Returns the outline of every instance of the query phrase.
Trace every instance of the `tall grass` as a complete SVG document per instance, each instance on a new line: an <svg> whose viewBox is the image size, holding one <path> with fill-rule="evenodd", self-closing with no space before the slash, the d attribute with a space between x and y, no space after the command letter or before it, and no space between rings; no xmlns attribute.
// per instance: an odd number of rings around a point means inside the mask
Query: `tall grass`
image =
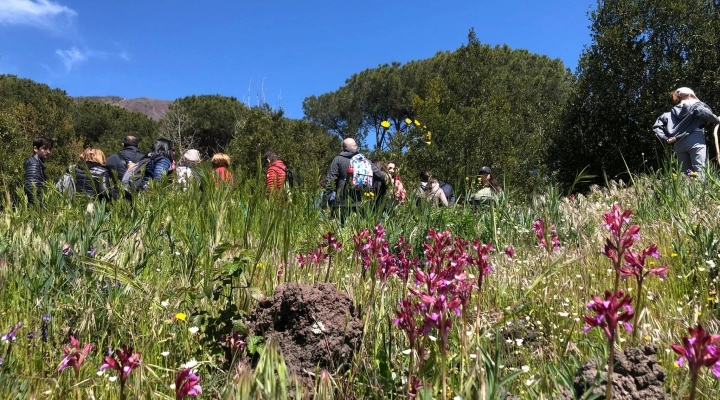
<svg viewBox="0 0 720 400"><path fill-rule="evenodd" d="M212 181L186 191L165 182L129 201L121 199L107 204L79 196L69 199L51 190L42 206L6 205L0 217L0 332L22 320L23 325L8 354L8 343L0 343L0 398L119 398L118 385L97 371L107 350L127 343L143 354L141 366L128 378L127 391L141 397L174 398L170 385L181 365L195 359L206 398L287 398L291 396L325 398L407 398L408 341L394 323L396 303L407 294L406 285L392 277L383 285L364 272L352 248L352 236L381 222L391 244L403 235L420 259L428 229L449 230L456 236L490 242L499 250L489 257L494 271L485 278L478 322L452 324L447 357L440 357L439 341L427 340L420 398L438 398L441 372L446 370L450 397L495 399L509 393L528 399L551 398L571 382L575 367L589 359L605 359L607 349L593 331L584 335L582 318L589 297L613 286L613 271L599 250L605 239L600 216L616 202L633 210L633 222L641 225L642 245L657 243L662 257L655 262L671 267L667 282L647 280L645 310L639 317L640 337L617 344L622 348L649 342L659 346L659 357L668 374L665 388L674 399L684 394L688 383L686 371L673 367L673 355L665 351L684 334L686 327L699 320L710 332L719 333L717 300L720 235L720 178L712 168L701 181L658 171L632 177L633 187L610 182L608 189L594 188L569 200L552 187L529 202L518 202L511 193L494 205L475 210L462 206L449 209L417 208L411 203L382 212L355 213L343 225L316 207L317 192L309 188L285 198L267 200L260 177L239 173L235 187L217 187ZM329 279L364 309L365 339L347 370L318 370L305 377L290 377L276 343L256 348L255 366L231 357L218 343L227 332L243 331L242 321L261 297L271 295L278 284L286 282L310 283L325 280L325 269L300 268L294 255L315 249L328 231L345 244L341 253L333 259ZM57 372L69 335L96 345L76 381L72 373ZM538 218L555 225L562 248L551 254L539 247L530 226ZM707 374L701 377L697 390L709 396L720 388ZM50 317L45 341L41 336L44 314ZM515 249L514 259L501 254L508 245ZM632 294L631 282L620 284ZM316 382L313 388L298 382Z"/></svg>

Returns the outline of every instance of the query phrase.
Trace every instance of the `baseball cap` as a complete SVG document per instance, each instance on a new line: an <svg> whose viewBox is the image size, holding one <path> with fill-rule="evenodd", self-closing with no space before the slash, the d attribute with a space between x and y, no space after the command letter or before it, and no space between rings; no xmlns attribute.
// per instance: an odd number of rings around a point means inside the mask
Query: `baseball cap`
<svg viewBox="0 0 720 400"><path fill-rule="evenodd" d="M676 90L677 95L678 94L689 94L695 96L696 96L694 91L691 89L687 87L681 87Z"/></svg>
<svg viewBox="0 0 720 400"><path fill-rule="evenodd" d="M183 156L186 161L193 162L199 162L200 160L200 154L198 150L194 149L190 149L185 152Z"/></svg>
<svg viewBox="0 0 720 400"><path fill-rule="evenodd" d="M478 176L479 175L487 175L492 173L490 167L484 166L479 170Z"/></svg>

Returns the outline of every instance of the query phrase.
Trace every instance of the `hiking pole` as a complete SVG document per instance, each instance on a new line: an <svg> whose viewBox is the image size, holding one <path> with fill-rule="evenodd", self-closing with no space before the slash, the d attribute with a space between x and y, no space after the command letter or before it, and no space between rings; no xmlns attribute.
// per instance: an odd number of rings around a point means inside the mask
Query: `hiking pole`
<svg viewBox="0 0 720 400"><path fill-rule="evenodd" d="M715 144L716 154L716 158L719 164L720 162L720 145L718 142L718 128L720 127L720 123L716 125L713 132Z"/></svg>

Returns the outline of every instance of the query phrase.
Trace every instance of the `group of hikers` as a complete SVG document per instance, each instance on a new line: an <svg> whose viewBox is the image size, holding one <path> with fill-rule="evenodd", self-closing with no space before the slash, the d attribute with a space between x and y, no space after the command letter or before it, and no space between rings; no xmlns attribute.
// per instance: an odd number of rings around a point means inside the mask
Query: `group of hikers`
<svg viewBox="0 0 720 400"><path fill-rule="evenodd" d="M138 138L127 135L122 142L122 149L106 159L105 154L98 148L88 147L80 154L78 162L54 182L60 191L83 194L91 198L111 200L119 196L127 196L147 188L152 181L173 173L173 178L185 191L193 180L201 181L198 166L202 161L200 152L195 149L187 150L176 165L173 153L173 143L166 139L156 139L148 153L138 150ZM424 203L434 207L448 207L457 203L454 187L436 177L428 170L420 172L418 188L408 192L400 177L398 165L392 161L370 160L361 153L355 140L347 137L342 143L342 151L332 160L327 173L320 181L321 192L320 207L336 210L342 218L370 200L377 206L385 208L389 204L404 204L411 196L418 205ZM661 141L673 146L682 171L693 176L701 175L706 163L707 157L704 127L720 123L720 119L707 105L699 100L692 89L683 86L670 93L675 106L670 111L662 114L651 128ZM36 203L47 186L44 162L51 156L53 141L45 136L33 140L33 154L24 163L24 190L30 204ZM268 198L274 193L281 193L298 178L286 165L277 153L269 151L263 155ZM481 167L465 199L469 204L477 205L493 203L503 192L489 167ZM211 157L215 185L232 185L236 179L229 168L231 162L228 154L218 153Z"/></svg>
<svg viewBox="0 0 720 400"><path fill-rule="evenodd" d="M196 168L201 161L199 150L192 149L185 152L179 164L175 163L172 142L166 139L156 139L148 153L141 152L138 148L138 139L133 136L126 136L122 142L122 150L107 158L101 149L88 147L80 154L78 162L69 168L63 175L55 180L56 188L69 194L80 193L92 198L111 200L119 196L128 195L134 191L147 189L152 180L159 180L171 173L176 172L176 181L186 188L191 180L200 178ZM49 182L45 173L45 162L51 155L54 140L44 137L36 137L33 142L33 154L24 163L24 191L30 204L39 201ZM234 176L230 170L230 157L222 152L212 156L211 161L217 185L223 183L230 184L234 183Z"/></svg>
<svg viewBox="0 0 720 400"><path fill-rule="evenodd" d="M171 175L173 180L185 191L194 180L201 186L203 181L198 167L202 160L201 153L195 149L186 150L177 164L173 154L173 143L166 139L156 139L148 153L138 150L138 137L126 136L122 142L122 150L108 157L98 148L88 147L80 154L78 162L53 182L57 189L70 195L77 193L94 199L111 200L120 196L131 197L135 192L147 189L152 181ZM350 212L357 211L362 204L372 203L375 208L406 203L411 196L417 204L427 204L432 207L446 207L454 205L457 201L453 186L440 180L426 170L419 174L420 183L416 189L408 193L401 179L396 162L371 161L360 152L355 139L347 138L342 142L342 151L332 161L327 173L320 181L321 192L320 208L331 208L343 219ZM50 183L45 174L45 161L51 156L53 141L45 137L38 137L33 140L33 154L24 163L24 190L30 204L38 202ZM286 193L286 189L299 181L299 177L291 171L277 153L268 150L263 156L266 177L265 181L268 198L274 194ZM476 178L477 189L467 195L467 201L474 206L494 201L502 194L502 190L489 167L481 167ZM212 178L216 185L234 185L235 178L230 169L230 156L218 152L211 159L213 171Z"/></svg>

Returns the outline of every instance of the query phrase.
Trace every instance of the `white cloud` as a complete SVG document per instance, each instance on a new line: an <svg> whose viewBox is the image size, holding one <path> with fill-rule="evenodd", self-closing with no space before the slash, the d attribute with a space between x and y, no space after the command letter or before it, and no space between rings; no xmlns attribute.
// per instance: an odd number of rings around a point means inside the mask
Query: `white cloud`
<svg viewBox="0 0 720 400"><path fill-rule="evenodd" d="M49 0L0 0L0 24L13 25L27 25L44 28L52 28L59 17L65 17L69 19L74 17L78 14L72 9Z"/></svg>
<svg viewBox="0 0 720 400"><path fill-rule="evenodd" d="M81 52L78 48L73 46L70 50L61 50L59 49L55 52L61 60L65 66L67 72L71 71L75 65L81 62L85 61L94 54L90 51Z"/></svg>
<svg viewBox="0 0 720 400"><path fill-rule="evenodd" d="M83 51L74 45L72 48L66 50L58 49L55 52L65 66L66 72L70 72L72 70L79 64L87 61L92 58L105 60L110 59L119 59L126 62L130 60L128 54L124 51L117 53L111 53L103 51L98 51L87 49Z"/></svg>

